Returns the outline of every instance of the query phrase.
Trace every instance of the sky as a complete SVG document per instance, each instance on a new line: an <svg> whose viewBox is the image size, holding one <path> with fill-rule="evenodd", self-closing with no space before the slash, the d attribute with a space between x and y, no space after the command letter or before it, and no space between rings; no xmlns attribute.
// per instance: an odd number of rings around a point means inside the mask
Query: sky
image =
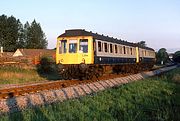
<svg viewBox="0 0 180 121"><path fill-rule="evenodd" d="M4 14L8 16L12 15L21 21L23 24L27 21L31 23L34 19L40 24L47 38L48 42L48 49L55 48L56 44L56 40L58 36L68 29L84 29L96 33L102 34L132 42L146 41L147 46L151 47L157 50L161 48L166 48L170 52L180 50L180 0L1 0L0 5L0 15Z"/></svg>

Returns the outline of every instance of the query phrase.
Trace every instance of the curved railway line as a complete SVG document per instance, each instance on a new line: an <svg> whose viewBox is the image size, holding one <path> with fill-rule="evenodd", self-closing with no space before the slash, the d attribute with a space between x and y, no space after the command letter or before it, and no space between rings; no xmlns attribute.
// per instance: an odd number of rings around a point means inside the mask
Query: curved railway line
<svg viewBox="0 0 180 121"><path fill-rule="evenodd" d="M115 74L108 74L110 75L106 75L97 79L91 80L82 80L84 81L76 80L63 80L48 82L44 82L32 84L28 84L15 86L7 88L4 88L0 89L0 99L5 99L14 97L24 95L30 93L35 93L41 91L48 90L52 90L64 88L80 84L85 84L95 82L101 80L114 79L112 78L123 77L131 74L123 74L119 75Z"/></svg>
<svg viewBox="0 0 180 121"><path fill-rule="evenodd" d="M85 80L81 81L77 80L62 80L49 82L45 82L33 84L27 84L13 87L5 88L0 89L0 99L6 99L19 96L25 95L30 93L34 93L46 90L54 90L68 87L81 84L85 84L95 82L97 81L108 80L110 79L123 77L131 75L132 74L118 74L120 75L114 74L110 74L103 76L97 79L91 80ZM154 70L156 69L153 69L150 71Z"/></svg>
<svg viewBox="0 0 180 121"><path fill-rule="evenodd" d="M108 88L115 87L132 82L139 80L145 79L145 78L153 76L169 71L178 67L179 66L174 66L166 67L151 71L148 71L140 73L127 76L123 75L119 75L119 77L114 75L110 75L112 79L104 77L100 80L88 81L80 81L76 80L62 81L64 80L53 82L49 82L42 84L35 84L19 86L15 87L11 87L3 89L0 89L0 115L2 115L6 113L12 113L16 112L21 111L29 107L29 108L36 107L41 105L48 104L56 102L61 102L65 100L76 98L87 95L95 93L99 91L102 91ZM126 77L121 77L124 76Z"/></svg>

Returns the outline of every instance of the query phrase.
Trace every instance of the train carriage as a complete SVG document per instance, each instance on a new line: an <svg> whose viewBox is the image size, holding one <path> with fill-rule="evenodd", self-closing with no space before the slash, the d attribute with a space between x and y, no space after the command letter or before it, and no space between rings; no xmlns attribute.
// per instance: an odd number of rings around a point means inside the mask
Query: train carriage
<svg viewBox="0 0 180 121"><path fill-rule="evenodd" d="M91 78L95 75L97 77L105 73L108 73L114 71L118 73L121 72L138 72L136 71L152 68L153 65L155 61L155 53L153 49L148 47L144 47L140 46L137 44L124 41L95 33L90 32L80 29L77 29L73 30L67 30L57 38L56 59L56 63L58 64L60 73L65 79L68 78L86 78L90 79Z"/></svg>

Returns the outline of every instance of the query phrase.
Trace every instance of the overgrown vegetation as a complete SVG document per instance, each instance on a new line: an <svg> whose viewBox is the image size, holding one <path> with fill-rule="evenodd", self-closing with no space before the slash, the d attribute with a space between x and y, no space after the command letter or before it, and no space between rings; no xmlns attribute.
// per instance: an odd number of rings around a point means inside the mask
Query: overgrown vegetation
<svg viewBox="0 0 180 121"><path fill-rule="evenodd" d="M0 84L15 84L30 83L39 82L47 80L56 80L60 79L59 75L55 73L44 73L43 75L39 74L37 70L35 69L25 69L14 67L0 67Z"/></svg>
<svg viewBox="0 0 180 121"><path fill-rule="evenodd" d="M176 51L173 56L174 63L175 62L180 63L180 51Z"/></svg>
<svg viewBox="0 0 180 121"><path fill-rule="evenodd" d="M49 79L47 80L51 79L49 80L55 80L60 79L60 76L58 72L57 66L54 59L52 57L44 56L40 59L40 64L37 65L37 70L39 75L43 77Z"/></svg>
<svg viewBox="0 0 180 121"><path fill-rule="evenodd" d="M23 83L32 82L36 82L45 80L45 78L40 77L36 70L24 69L19 68L15 67L1 67L0 70L0 84L16 84Z"/></svg>
<svg viewBox="0 0 180 121"><path fill-rule="evenodd" d="M40 59L40 64L37 65L38 71L39 73L43 73L47 74L48 73L52 73L56 71L57 69L56 64L53 58L52 57L44 56Z"/></svg>
<svg viewBox="0 0 180 121"><path fill-rule="evenodd" d="M135 82L110 89L94 94L76 99L50 105L38 107L34 109L26 109L25 111L3 116L0 119L1 121L16 120L21 121L19 120L34 121L54 121L58 120L65 121L72 121L70 120L77 121L121 121L119 120L126 121L180 121L180 83L177 83L175 79L180 80L180 78L175 76L180 74L180 67L179 69L174 70L169 73L156 77L151 78L141 81Z"/></svg>
<svg viewBox="0 0 180 121"><path fill-rule="evenodd" d="M164 65L170 61L168 54L165 48L161 48L161 50L160 48L156 54L156 64L159 64Z"/></svg>

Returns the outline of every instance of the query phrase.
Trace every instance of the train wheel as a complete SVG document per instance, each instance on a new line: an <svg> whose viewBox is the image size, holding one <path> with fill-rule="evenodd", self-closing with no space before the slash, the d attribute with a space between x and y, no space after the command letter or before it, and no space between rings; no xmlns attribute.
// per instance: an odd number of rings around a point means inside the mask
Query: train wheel
<svg viewBox="0 0 180 121"><path fill-rule="evenodd" d="M102 66L99 66L97 72L99 77L102 76L103 76L104 72L104 70Z"/></svg>
<svg viewBox="0 0 180 121"><path fill-rule="evenodd" d="M68 78L69 76L68 74L67 71L63 73L62 72L61 77L66 80L70 78Z"/></svg>
<svg viewBox="0 0 180 121"><path fill-rule="evenodd" d="M93 77L93 68L91 67L87 70L86 75L87 80L91 80Z"/></svg>

